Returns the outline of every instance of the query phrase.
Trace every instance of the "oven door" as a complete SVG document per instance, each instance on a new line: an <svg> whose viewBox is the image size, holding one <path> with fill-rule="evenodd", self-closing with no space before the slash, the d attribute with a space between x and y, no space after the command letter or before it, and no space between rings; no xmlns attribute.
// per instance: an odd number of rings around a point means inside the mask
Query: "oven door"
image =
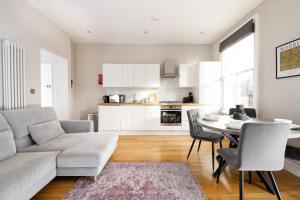
<svg viewBox="0 0 300 200"><path fill-rule="evenodd" d="M161 126L181 126L182 122L182 111L180 110L169 110L161 109Z"/></svg>

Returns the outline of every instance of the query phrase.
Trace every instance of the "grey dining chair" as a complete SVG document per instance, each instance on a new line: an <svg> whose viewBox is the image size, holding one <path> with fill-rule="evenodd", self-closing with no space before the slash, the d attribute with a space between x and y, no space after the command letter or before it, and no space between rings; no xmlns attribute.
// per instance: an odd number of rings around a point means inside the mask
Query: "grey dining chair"
<svg viewBox="0 0 300 200"><path fill-rule="evenodd" d="M224 138L224 136L218 133L203 129L198 121L199 115L199 111L195 109L193 110L188 110L187 112L189 123L190 131L190 135L193 139L187 158L188 159L190 155L193 148L194 144L196 140L199 140L198 149L197 151L199 152L200 147L202 139L204 141L208 141L212 143L212 162L213 172L214 170L215 150L214 145L215 143L219 143L220 144L220 148L222 148L222 141Z"/></svg>
<svg viewBox="0 0 300 200"><path fill-rule="evenodd" d="M233 168L239 171L240 197L241 200L243 199L244 189L244 171L257 171L262 172L267 171L275 193L278 199L282 199L274 178L272 171L277 171L282 170L284 165L285 152L289 131L290 133L290 125L286 123L244 123L241 129L241 133L238 148L226 148L217 150L221 157L220 167L225 164L227 164ZM217 176L217 184L220 176L220 169Z"/></svg>

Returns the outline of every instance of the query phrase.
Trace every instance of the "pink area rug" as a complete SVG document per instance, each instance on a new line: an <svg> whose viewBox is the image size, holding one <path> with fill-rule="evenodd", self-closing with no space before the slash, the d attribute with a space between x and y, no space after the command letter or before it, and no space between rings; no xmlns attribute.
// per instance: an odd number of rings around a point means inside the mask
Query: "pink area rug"
<svg viewBox="0 0 300 200"><path fill-rule="evenodd" d="M69 192L64 199L67 200L197 200L205 200L207 199L201 188L197 183L187 164L185 163L129 163L109 162L100 174L95 182L89 177L83 177L78 180L73 188Z"/></svg>

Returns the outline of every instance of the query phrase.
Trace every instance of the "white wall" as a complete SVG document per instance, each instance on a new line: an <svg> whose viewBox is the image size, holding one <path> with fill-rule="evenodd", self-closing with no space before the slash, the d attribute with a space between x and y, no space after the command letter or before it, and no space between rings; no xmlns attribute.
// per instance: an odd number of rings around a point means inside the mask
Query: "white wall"
<svg viewBox="0 0 300 200"><path fill-rule="evenodd" d="M30 5L30 4L23 0L0 0L0 39L8 39L24 45L26 49L26 58L25 82L26 86L25 97L27 106L40 105L40 53L41 48L47 49L61 56L67 58L69 62L71 58L71 38L67 34L51 21ZM36 94L30 94L30 88L36 89ZM70 75L71 72L71 67L69 64L68 71ZM67 95L71 95L71 93Z"/></svg>
<svg viewBox="0 0 300 200"><path fill-rule="evenodd" d="M173 59L180 63L195 63L199 61L211 60L211 49L210 45L118 45L84 44L76 44L74 56L75 56L75 101L73 118L86 118L88 113L97 111L97 102L101 101L102 96L108 92L111 92L111 89L107 91L99 86L97 83L97 75L103 71L101 65L104 63L163 63L164 60L169 59ZM158 91L159 95L165 98L173 98L175 99L180 98L175 94L179 91L180 95L183 94L187 96L188 89L179 89L174 87L170 90L165 92ZM172 83L162 80L162 90L167 85ZM122 93L131 93L134 91L121 89ZM140 94L144 92L139 90Z"/></svg>
<svg viewBox="0 0 300 200"><path fill-rule="evenodd" d="M300 77L295 77L276 80L275 76L276 70L275 68L276 62L275 48L280 45L298 38L300 38L300 28L299 24L300 14L299 10L300 6L300 0L266 0L250 13L235 26L228 31L223 37L224 38L237 28L240 25L248 20L251 16L258 15L259 20L257 29L259 37L259 84L258 108L260 117L267 119L278 118L285 118L292 119L295 123L300 123ZM218 46L221 39L217 41L212 45L212 55L215 60L219 60Z"/></svg>

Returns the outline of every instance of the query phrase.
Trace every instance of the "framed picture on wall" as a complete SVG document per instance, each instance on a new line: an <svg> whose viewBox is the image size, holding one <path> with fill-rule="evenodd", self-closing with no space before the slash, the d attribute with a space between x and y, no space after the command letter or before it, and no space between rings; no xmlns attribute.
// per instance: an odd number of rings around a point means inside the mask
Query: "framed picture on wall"
<svg viewBox="0 0 300 200"><path fill-rule="evenodd" d="M280 46L276 47L276 77L277 79L291 77L296 76L300 76L300 37L299 39L289 42Z"/></svg>

